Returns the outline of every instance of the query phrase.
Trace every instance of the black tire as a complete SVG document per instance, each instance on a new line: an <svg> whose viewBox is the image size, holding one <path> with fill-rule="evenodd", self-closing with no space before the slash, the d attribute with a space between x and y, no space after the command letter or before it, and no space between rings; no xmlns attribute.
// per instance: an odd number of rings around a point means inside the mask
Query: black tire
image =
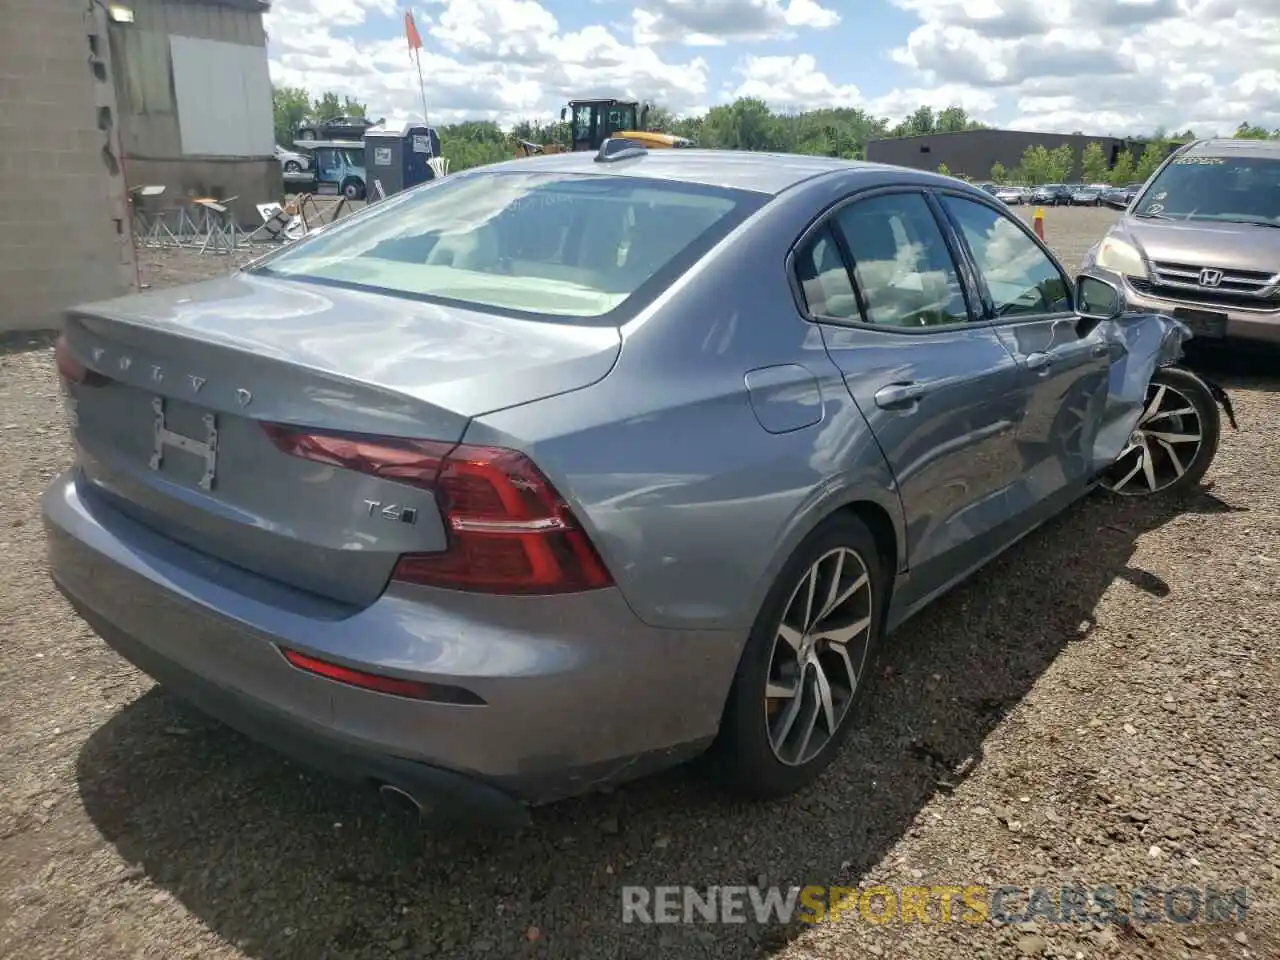
<svg viewBox="0 0 1280 960"><path fill-rule="evenodd" d="M365 187L360 181L354 178L348 178L342 185L342 194L348 201L354 201L363 199L365 195Z"/></svg>
<svg viewBox="0 0 1280 960"><path fill-rule="evenodd" d="M297 173L301 172L301 166L297 161L289 160L284 165L285 172L292 173Z"/></svg>
<svg viewBox="0 0 1280 960"><path fill-rule="evenodd" d="M782 569L763 604L744 649L725 708L719 734L710 754L713 770L724 785L737 794L757 801L785 798L813 783L833 760L862 711L875 671L876 656L888 597L888 576L874 537L860 518L843 512L825 521L802 542ZM861 608L861 595L850 598L860 606L847 614L853 619L870 619L862 660L860 676L842 710L834 731L813 757L795 764L783 763L771 743L769 729L771 710L765 693L775 662L775 645L789 607L814 565L840 550L853 552L861 560L869 582L868 609ZM797 690L807 684L810 672L801 672ZM858 659L851 642L845 647L852 661Z"/></svg>
<svg viewBox="0 0 1280 960"><path fill-rule="evenodd" d="M313 130L298 130L298 140L316 140L316 132Z"/></svg>
<svg viewBox="0 0 1280 960"><path fill-rule="evenodd" d="M1194 410L1200 438L1199 444L1189 462L1176 461L1183 471L1179 475L1167 452L1167 445L1160 445L1152 464L1157 478L1168 477L1171 470L1176 478L1152 492L1139 490L1127 493L1118 491L1112 487L1141 462L1142 454L1136 451L1124 454L1103 476L1103 486L1117 496L1178 498L1197 488L1215 459L1221 438L1221 412L1208 386L1194 373L1184 368L1169 366L1157 370L1148 389L1144 407L1151 404L1162 386L1167 388L1162 409L1169 409L1169 389L1184 398ZM1189 418L1179 419L1170 417L1160 419L1171 424L1164 430L1194 429Z"/></svg>

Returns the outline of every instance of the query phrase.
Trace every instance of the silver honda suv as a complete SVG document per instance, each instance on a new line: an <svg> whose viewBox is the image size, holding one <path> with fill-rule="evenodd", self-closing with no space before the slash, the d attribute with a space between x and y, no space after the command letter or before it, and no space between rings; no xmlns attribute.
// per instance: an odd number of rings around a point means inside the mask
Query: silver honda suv
<svg viewBox="0 0 1280 960"><path fill-rule="evenodd" d="M1084 269L1101 269L1121 276L1129 308L1171 313L1189 326L1198 341L1269 343L1280 347L1280 141L1217 139L1196 141L1177 149L1136 195L1123 216L1084 258Z"/></svg>

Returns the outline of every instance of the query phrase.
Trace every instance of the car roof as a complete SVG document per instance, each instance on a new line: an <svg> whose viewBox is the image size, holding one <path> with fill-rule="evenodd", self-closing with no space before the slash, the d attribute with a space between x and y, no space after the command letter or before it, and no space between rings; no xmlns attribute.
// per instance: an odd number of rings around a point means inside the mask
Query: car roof
<svg viewBox="0 0 1280 960"><path fill-rule="evenodd" d="M936 178L938 182L954 186L953 178L890 165L806 155L689 148L647 150L643 155L605 162L596 162L594 151L548 154L508 161L481 168L486 171L597 174L609 174L716 186L775 195L803 181L829 173L863 170L870 174L880 172L889 175L911 174L915 178Z"/></svg>
<svg viewBox="0 0 1280 960"><path fill-rule="evenodd" d="M1227 138L1216 138L1192 142L1182 155L1203 156L1207 155L1222 156L1235 156L1245 158L1280 158L1280 140L1262 140Z"/></svg>

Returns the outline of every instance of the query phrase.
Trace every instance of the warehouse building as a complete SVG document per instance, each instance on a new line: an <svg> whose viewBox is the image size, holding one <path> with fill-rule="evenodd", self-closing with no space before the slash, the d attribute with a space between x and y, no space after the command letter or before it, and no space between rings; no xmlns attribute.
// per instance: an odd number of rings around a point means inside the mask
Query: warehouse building
<svg viewBox="0 0 1280 960"><path fill-rule="evenodd" d="M170 201L187 196L239 199L231 205L242 223L251 224L257 219L255 204L277 200L283 194L280 167L274 156L274 123L263 14L269 9L269 0L112 0L109 30L126 179L130 188L162 184Z"/></svg>
<svg viewBox="0 0 1280 960"><path fill-rule="evenodd" d="M866 148L866 160L931 171L943 164L953 176L965 176L977 180L987 179L993 166L998 163L1011 172L1018 167L1028 147L1042 146L1051 151L1065 145L1071 146L1076 158L1076 166L1069 179L1081 179L1080 157L1085 147L1092 142L1100 143L1110 165L1114 165L1122 151L1129 150L1136 161L1143 148L1142 141L1110 137L989 129L931 134L869 141Z"/></svg>
<svg viewBox="0 0 1280 960"><path fill-rule="evenodd" d="M136 272L118 130L105 5L87 0L4 0L5 22L0 34L0 133L7 146L0 153L0 331L57 327L63 310L74 303L120 295L135 289Z"/></svg>

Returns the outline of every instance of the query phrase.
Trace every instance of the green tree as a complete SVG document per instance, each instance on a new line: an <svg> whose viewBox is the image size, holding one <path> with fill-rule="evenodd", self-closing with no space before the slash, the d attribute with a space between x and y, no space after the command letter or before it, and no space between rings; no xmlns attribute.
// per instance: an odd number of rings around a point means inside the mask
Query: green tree
<svg viewBox="0 0 1280 960"><path fill-rule="evenodd" d="M1042 145L1029 146L1025 151L1019 166L1016 171L1016 175L1019 181L1026 184L1037 185L1050 182L1050 175L1052 160L1051 153Z"/></svg>
<svg viewBox="0 0 1280 960"><path fill-rule="evenodd" d="M1106 157L1099 142L1094 141L1087 144L1082 153L1082 173L1085 183L1102 183L1107 181L1109 169Z"/></svg>
<svg viewBox="0 0 1280 960"><path fill-rule="evenodd" d="M984 125L970 118L965 109L959 106L950 106L938 112L935 123L935 132L958 132L977 129L983 129Z"/></svg>
<svg viewBox="0 0 1280 960"><path fill-rule="evenodd" d="M669 133L674 125L675 119L668 109L656 105L650 105L641 127L648 131Z"/></svg>
<svg viewBox="0 0 1280 960"><path fill-rule="evenodd" d="M1260 126L1254 126L1246 121L1241 123L1235 132L1234 137L1238 139L1252 139L1259 140L1274 139L1280 137L1280 130L1276 131L1269 131L1265 128Z"/></svg>
<svg viewBox="0 0 1280 960"><path fill-rule="evenodd" d="M1006 182L1008 178L1008 171L1002 163L996 162L992 167L990 171L990 177L992 181L998 184L1002 184Z"/></svg>
<svg viewBox="0 0 1280 960"><path fill-rule="evenodd" d="M366 105L347 96L340 101L336 93L326 92L318 99L312 103L311 114L314 119L321 122L341 116L357 116L362 117L367 115L367 109Z"/></svg>
<svg viewBox="0 0 1280 960"><path fill-rule="evenodd" d="M751 98L742 98L731 104L712 108L706 115L703 126L705 141L704 146L722 148L761 151L784 150L789 143L784 131L787 125L783 119L772 112L763 100Z"/></svg>
<svg viewBox="0 0 1280 960"><path fill-rule="evenodd" d="M929 134L937 132L937 119L932 108L926 105L921 105L907 119L906 123L912 134L916 135Z"/></svg>
<svg viewBox="0 0 1280 960"><path fill-rule="evenodd" d="M309 94L306 89L293 87L280 87L272 86L272 96L275 140L278 145L288 146L295 141L298 127L309 118L311 110Z"/></svg>
<svg viewBox="0 0 1280 960"><path fill-rule="evenodd" d="M1049 162L1046 182L1055 183L1065 183L1070 180L1074 172L1076 164L1075 152L1067 143L1049 152Z"/></svg>
<svg viewBox="0 0 1280 960"><path fill-rule="evenodd" d="M1123 186L1135 180L1135 169L1133 157L1129 150L1122 150L1115 164L1110 171L1110 183L1116 186Z"/></svg>
<svg viewBox="0 0 1280 960"><path fill-rule="evenodd" d="M937 172L944 175L950 176L951 172L949 168L945 162L939 164L937 168Z"/></svg>
<svg viewBox="0 0 1280 960"><path fill-rule="evenodd" d="M440 128L441 152L448 159L451 172L514 158L514 145L511 138L493 121L468 121ZM514 133L523 134L521 138L537 143L551 142L541 131L531 127Z"/></svg>
<svg viewBox="0 0 1280 960"><path fill-rule="evenodd" d="M1145 145L1143 151L1138 160L1133 180L1146 182L1168 155L1171 144L1161 140L1149 140Z"/></svg>

